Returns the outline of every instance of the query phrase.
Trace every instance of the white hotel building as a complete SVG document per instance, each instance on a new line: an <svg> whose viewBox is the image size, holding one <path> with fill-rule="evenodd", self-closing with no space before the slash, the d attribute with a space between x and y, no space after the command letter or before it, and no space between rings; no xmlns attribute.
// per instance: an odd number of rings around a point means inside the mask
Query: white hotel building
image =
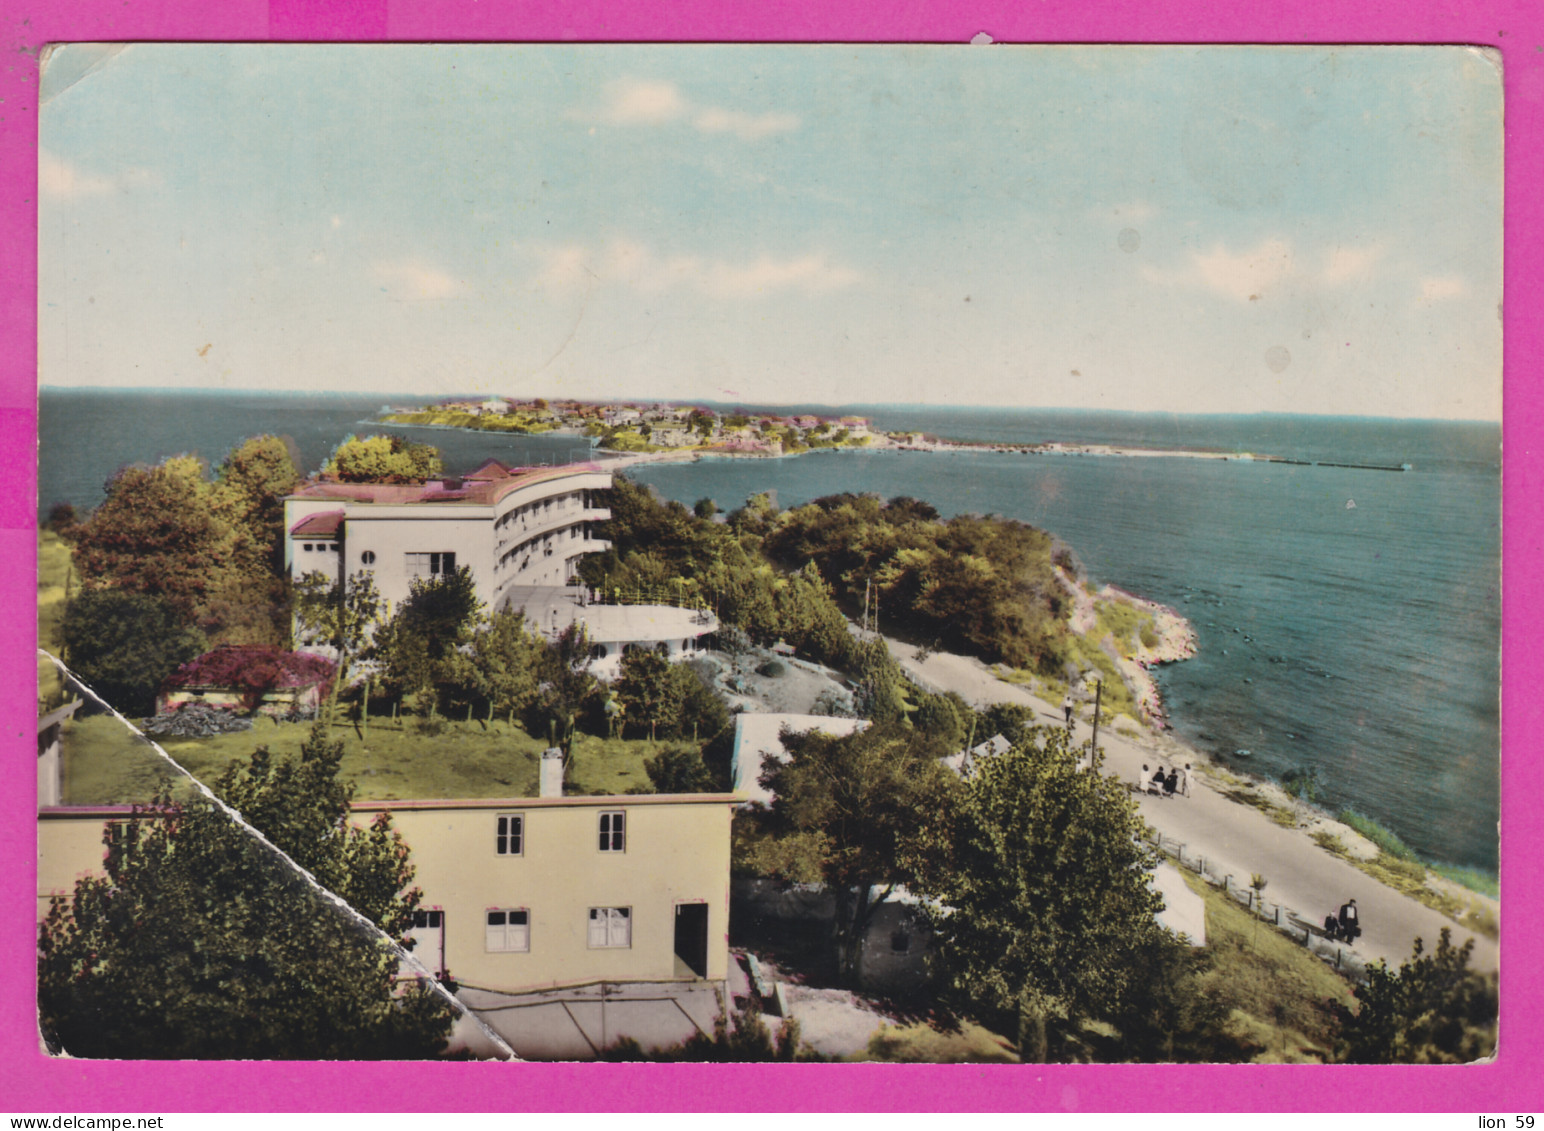
<svg viewBox="0 0 1544 1131"><path fill-rule="evenodd" d="M410 596L410 581L468 568L481 601L493 612L506 607L524 608L535 626L553 637L575 619L586 622L600 673L616 666L625 647L665 645L673 657L697 650L698 639L718 628L711 614L665 606L586 606L582 590L568 585L583 555L606 551L610 544L594 534L594 525L611 517L594 495L611 486L611 474L592 463L513 469L491 459L467 476L434 478L421 486L320 482L307 484L285 499L286 567L294 580L316 572L331 580L368 571L393 610Z"/></svg>

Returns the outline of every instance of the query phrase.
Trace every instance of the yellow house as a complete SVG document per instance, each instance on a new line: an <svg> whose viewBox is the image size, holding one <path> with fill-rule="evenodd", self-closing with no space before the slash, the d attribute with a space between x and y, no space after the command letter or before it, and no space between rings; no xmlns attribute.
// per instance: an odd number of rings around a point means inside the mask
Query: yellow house
<svg viewBox="0 0 1544 1131"><path fill-rule="evenodd" d="M465 987L508 993L597 982L726 982L729 968L728 943L730 825L734 796L694 794L372 802L354 804L355 819L362 825L388 811L411 851L423 908L412 932L416 954L431 971L447 972ZM78 876L101 868L103 823L128 818L129 806L43 809L39 814L39 918L46 913L51 893L70 893Z"/></svg>

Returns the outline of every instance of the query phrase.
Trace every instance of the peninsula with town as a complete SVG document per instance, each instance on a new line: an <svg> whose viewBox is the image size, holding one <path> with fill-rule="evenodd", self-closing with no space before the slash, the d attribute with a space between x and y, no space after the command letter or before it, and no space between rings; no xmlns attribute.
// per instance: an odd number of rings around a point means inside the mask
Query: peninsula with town
<svg viewBox="0 0 1544 1131"><path fill-rule="evenodd" d="M379 417L382 423L527 435L573 435L587 438L597 450L628 462L677 462L708 457L780 457L814 451L988 452L1036 455L1190 459L1320 465L1316 462L1248 451L1078 443L1051 440L1033 444L952 440L922 431L888 431L874 428L868 418L852 415L828 416L806 413L782 415L773 412L717 408L694 404L643 401L607 402L490 397L481 399L449 399L431 408L388 408ZM1412 470L1411 464L1385 465L1340 462L1321 466L1400 472Z"/></svg>

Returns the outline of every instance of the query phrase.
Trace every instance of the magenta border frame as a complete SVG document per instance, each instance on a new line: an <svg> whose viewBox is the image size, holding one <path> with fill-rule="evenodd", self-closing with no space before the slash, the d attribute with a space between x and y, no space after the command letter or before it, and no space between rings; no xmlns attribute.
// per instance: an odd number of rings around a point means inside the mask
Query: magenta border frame
<svg viewBox="0 0 1544 1131"><path fill-rule="evenodd" d="M44 43L74 40L613 41L965 42L983 30L1000 42L1341 43L1465 43L1498 48L1504 57L1506 101L1503 818L1505 829L1501 1052L1492 1064L1457 1068L1329 1068L1313 1066L695 1066L92 1062L49 1059L37 1046L31 945L35 841L30 644L35 644L33 570L12 569L0 584L9 609L0 656L0 704L14 732L0 774L0 955L0 1107L19 1113L154 1113L208 1111L796 1110L1155 1111L1442 1111L1529 1112L1539 1099L1541 900L1527 878L1544 833L1544 768L1530 758L1544 725L1540 649L1528 646L1544 591L1544 524L1534 503L1544 495L1538 454L1544 398L1538 383L1544 286L1544 10L1527 0L1409 0L1399 7L1366 0L1237 5L1178 0L1035 0L1035 4L937 2L893 7L876 0L829 6L809 0L737 5L685 0L644 5L616 0L544 0L516 5L460 0L157 0L2 0L5 71L0 74L0 344L0 456L10 474L0 480L0 544L35 567L37 59Z"/></svg>

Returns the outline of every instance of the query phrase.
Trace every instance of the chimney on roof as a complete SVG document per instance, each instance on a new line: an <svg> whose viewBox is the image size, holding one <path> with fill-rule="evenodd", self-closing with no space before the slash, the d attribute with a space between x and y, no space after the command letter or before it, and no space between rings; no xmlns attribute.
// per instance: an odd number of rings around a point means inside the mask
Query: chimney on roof
<svg viewBox="0 0 1544 1131"><path fill-rule="evenodd" d="M563 753L560 747L553 746L543 751L540 761L539 778L539 798L562 798L564 772L563 765Z"/></svg>

